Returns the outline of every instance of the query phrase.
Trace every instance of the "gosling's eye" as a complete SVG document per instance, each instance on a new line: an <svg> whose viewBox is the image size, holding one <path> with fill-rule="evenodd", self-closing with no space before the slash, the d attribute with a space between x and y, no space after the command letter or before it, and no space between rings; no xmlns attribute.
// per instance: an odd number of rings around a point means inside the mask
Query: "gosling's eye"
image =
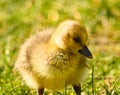
<svg viewBox="0 0 120 95"><path fill-rule="evenodd" d="M74 37L73 40L77 43L81 43L81 39L78 37Z"/></svg>

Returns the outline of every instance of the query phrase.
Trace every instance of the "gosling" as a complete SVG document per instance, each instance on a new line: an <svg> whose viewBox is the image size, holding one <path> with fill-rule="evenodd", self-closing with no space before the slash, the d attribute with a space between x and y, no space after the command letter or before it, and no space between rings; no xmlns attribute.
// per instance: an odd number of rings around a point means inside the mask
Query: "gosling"
<svg viewBox="0 0 120 95"><path fill-rule="evenodd" d="M86 57L91 58L92 58L92 54L91 53L87 47L87 43L88 35L84 26L81 25L78 21L72 20L67 20L60 23L60 24L56 29L52 29L44 30L36 34L28 39L22 46L19 53L18 58L16 62L15 67L19 72L22 76L23 78L29 86L37 90L38 94L39 95L43 95L45 87L47 89L57 90L64 89L67 82L67 85L71 85L76 93L76 95L81 95L81 83L85 78L89 69L88 68L86 61Z"/></svg>

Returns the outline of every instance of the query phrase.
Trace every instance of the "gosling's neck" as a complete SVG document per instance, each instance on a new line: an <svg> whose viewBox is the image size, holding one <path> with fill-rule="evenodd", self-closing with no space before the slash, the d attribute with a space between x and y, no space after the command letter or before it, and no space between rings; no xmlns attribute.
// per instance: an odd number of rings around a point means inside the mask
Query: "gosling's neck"
<svg viewBox="0 0 120 95"><path fill-rule="evenodd" d="M60 69L63 69L67 67L69 63L70 59L70 54L69 56L68 52L63 49L59 48L57 45L52 42L50 42L49 45L49 49L47 50L51 51L48 53L50 54L48 58L49 62L49 64L51 64Z"/></svg>

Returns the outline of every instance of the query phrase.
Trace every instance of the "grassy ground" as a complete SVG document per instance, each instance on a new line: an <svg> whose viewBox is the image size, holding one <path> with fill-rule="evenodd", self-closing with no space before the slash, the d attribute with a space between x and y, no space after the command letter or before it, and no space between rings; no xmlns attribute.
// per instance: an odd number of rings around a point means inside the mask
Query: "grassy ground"
<svg viewBox="0 0 120 95"><path fill-rule="evenodd" d="M75 19L83 23L86 27L89 33L89 47L92 52L94 56L94 60L88 60L88 65L89 65L91 69L89 75L87 79L82 85L82 87L83 95L120 95L120 0L50 0L0 0L0 95L29 95L36 95L34 90L29 89L26 85L22 80L21 76L17 73L13 71L13 66L16 59L19 47L25 40L27 38L31 35L35 33L35 31L40 30L46 27L55 26L60 22L66 19ZM73 91L73 90L68 88L67 91L68 95L75 95ZM44 92L50 95L61 95L57 92L53 91L54 94L53 94L48 91Z"/></svg>

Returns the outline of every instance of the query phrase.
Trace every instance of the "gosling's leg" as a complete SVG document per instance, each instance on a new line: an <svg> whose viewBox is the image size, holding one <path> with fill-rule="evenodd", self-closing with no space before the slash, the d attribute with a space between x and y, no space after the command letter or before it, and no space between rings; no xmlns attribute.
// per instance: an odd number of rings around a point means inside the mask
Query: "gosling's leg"
<svg viewBox="0 0 120 95"><path fill-rule="evenodd" d="M73 88L77 95L81 95L81 85L79 84L77 85L73 85Z"/></svg>
<svg viewBox="0 0 120 95"><path fill-rule="evenodd" d="M44 92L44 88L40 88L37 90L38 94L39 95L43 95Z"/></svg>

